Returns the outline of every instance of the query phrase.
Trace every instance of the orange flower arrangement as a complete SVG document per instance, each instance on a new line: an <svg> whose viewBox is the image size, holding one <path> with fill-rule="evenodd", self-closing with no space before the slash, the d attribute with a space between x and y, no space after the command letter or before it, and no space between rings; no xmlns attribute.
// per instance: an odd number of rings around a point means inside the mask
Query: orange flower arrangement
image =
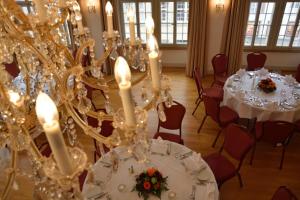
<svg viewBox="0 0 300 200"><path fill-rule="evenodd" d="M273 82L271 78L266 78L268 79L263 79L258 83L258 87L265 92L268 93L272 92L276 90L276 85L274 81Z"/></svg>
<svg viewBox="0 0 300 200"><path fill-rule="evenodd" d="M133 190L138 192L139 197L141 197L141 196L146 200L149 198L150 194L154 195L160 198L163 191L167 191L168 190L167 185L167 177L163 177L162 175L157 169L153 168L150 168L148 169L137 176L136 180L136 184Z"/></svg>

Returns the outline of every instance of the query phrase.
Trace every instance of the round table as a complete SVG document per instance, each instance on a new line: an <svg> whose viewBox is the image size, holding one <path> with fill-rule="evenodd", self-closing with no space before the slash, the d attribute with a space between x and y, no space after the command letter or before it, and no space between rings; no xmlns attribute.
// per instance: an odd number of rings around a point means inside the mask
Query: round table
<svg viewBox="0 0 300 200"><path fill-rule="evenodd" d="M227 106L237 112L240 118L244 118L251 119L255 118L259 121L273 120L274 121L279 120L281 121L294 122L300 119L300 97L300 85L286 80L291 79L275 73L267 73L261 76L259 72L260 71L252 72L237 73L228 78L224 86L224 96L221 105ZM276 85L276 90L270 93L266 93L258 88L259 81L266 78L271 78Z"/></svg>
<svg viewBox="0 0 300 200"><path fill-rule="evenodd" d="M149 162L143 163L138 162L130 155L125 147L118 147L114 149L119 161L118 168L115 172L109 164L111 161L111 153L105 154L102 158L97 161L93 167L93 181L89 180L90 176L86 180L83 187L83 195L85 199L94 199L92 197L102 192L108 193L112 200L125 200L142 199L142 197L139 198L137 192L132 190L135 184L135 180L136 176L150 167L153 167L157 169L162 173L163 177L168 177L167 181L169 190L162 192L161 199L169 199L169 195L172 193L177 195L172 199L182 200L191 199L193 185L195 189L195 199L217 200L219 195L218 188L213 173L209 167L199 154L197 165L201 165L201 169L195 173L186 164L185 159L195 156L196 153L182 145L163 140L151 140L149 156ZM156 152L160 149L164 149L166 145L168 149L166 153ZM149 200L160 199L154 196L150 196ZM120 186L125 186L124 190L120 191ZM206 182L199 183L199 180L206 180ZM130 170L132 165L133 173Z"/></svg>

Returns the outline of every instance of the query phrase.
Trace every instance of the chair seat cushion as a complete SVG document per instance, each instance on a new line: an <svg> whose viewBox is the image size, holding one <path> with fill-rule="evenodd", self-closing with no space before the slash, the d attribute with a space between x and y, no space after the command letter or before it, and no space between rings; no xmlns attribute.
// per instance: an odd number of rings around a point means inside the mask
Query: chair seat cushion
<svg viewBox="0 0 300 200"><path fill-rule="evenodd" d="M207 94L210 97L216 98L221 101L223 100L223 96L224 92L222 87L221 86L217 86L215 83L212 87L203 89L203 93Z"/></svg>
<svg viewBox="0 0 300 200"><path fill-rule="evenodd" d="M233 123L237 121L239 117L237 113L228 107L226 106L222 106L221 108L220 106L220 111L219 115L220 119L220 124L222 127L226 126L230 123Z"/></svg>
<svg viewBox="0 0 300 200"><path fill-rule="evenodd" d="M171 133L158 132L154 135L154 139L158 139L156 138L160 137L164 140L168 140L179 144L184 144L184 142L182 138L181 139L180 135L173 134Z"/></svg>
<svg viewBox="0 0 300 200"><path fill-rule="evenodd" d="M214 153L203 158L207 163L211 169L215 177L218 184L221 184L227 180L235 176L236 172L236 169L234 165L225 157L218 153Z"/></svg>

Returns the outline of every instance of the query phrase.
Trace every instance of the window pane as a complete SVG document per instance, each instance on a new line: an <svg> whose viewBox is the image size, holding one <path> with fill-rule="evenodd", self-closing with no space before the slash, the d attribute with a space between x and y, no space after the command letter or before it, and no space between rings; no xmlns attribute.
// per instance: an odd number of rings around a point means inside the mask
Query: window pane
<svg viewBox="0 0 300 200"><path fill-rule="evenodd" d="M187 2L177 2L176 7L176 44L187 44L187 40L188 24L189 3Z"/></svg>
<svg viewBox="0 0 300 200"><path fill-rule="evenodd" d="M270 30L272 22L273 15L275 7L275 3L273 2L263 2L262 4L261 2L261 7L259 15L256 33L255 37L254 46L267 46Z"/></svg>
<svg viewBox="0 0 300 200"><path fill-rule="evenodd" d="M297 29L295 35L293 43L293 45L291 46L296 47L300 47L300 21L299 21Z"/></svg>
<svg viewBox="0 0 300 200"><path fill-rule="evenodd" d="M300 2L287 2L285 8L284 13L281 24L279 35L278 34L277 42L276 46L283 46L288 47L292 38L296 22L297 15L299 11Z"/></svg>
<svg viewBox="0 0 300 200"><path fill-rule="evenodd" d="M247 25L245 38L244 45L246 46L250 46L252 42L254 30L254 26L257 12L258 4L257 2L251 2L249 12L248 21Z"/></svg>
<svg viewBox="0 0 300 200"><path fill-rule="evenodd" d="M140 2L139 5L139 11L140 33L140 37L143 43L147 42L146 41L146 32L145 21L148 16L152 16L152 7L151 2Z"/></svg>
<svg viewBox="0 0 300 200"><path fill-rule="evenodd" d="M124 22L123 21L124 26L125 38L129 38L130 37L129 28L129 20L127 14L129 9L132 9L135 14L135 15L134 19L135 23L136 24L136 8L135 3L122 3L123 18ZM136 25L135 26L135 31L137 37L137 25Z"/></svg>
<svg viewBox="0 0 300 200"><path fill-rule="evenodd" d="M174 28L173 30L174 23L173 25L174 19L174 2L162 2L160 3L161 23L161 43L164 44L173 44L174 42L173 38Z"/></svg>

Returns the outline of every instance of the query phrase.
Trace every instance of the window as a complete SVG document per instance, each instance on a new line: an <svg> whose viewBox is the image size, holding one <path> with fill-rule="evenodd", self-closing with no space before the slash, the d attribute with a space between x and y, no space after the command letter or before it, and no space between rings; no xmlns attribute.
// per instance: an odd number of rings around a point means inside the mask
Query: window
<svg viewBox="0 0 300 200"><path fill-rule="evenodd" d="M296 24L297 16L299 12L299 8L300 2L287 2L285 8L282 20L278 37L276 46L287 47L292 46L290 45L294 46L292 47L299 46L299 40L298 42L298 46L296 41L296 43L292 43L293 35L294 35L294 31L296 27ZM298 41L299 39L299 32L298 34ZM297 41L297 36L296 39Z"/></svg>
<svg viewBox="0 0 300 200"><path fill-rule="evenodd" d="M300 47L300 37L299 18L300 1L286 0L271 0L267 1L263 0L252 0L250 4L247 27L245 33L245 39L244 44L245 48L261 48L265 50L281 50L286 49L290 50Z"/></svg>
<svg viewBox="0 0 300 200"><path fill-rule="evenodd" d="M164 45L186 45L188 37L187 35L188 31L188 15L189 5L188 0L159 0L157 3L156 0L151 1L149 0L120 0L121 8L121 23L123 35L125 38L129 38L129 24L127 14L128 9L131 8L136 14L135 18L136 28L136 36L140 37L145 44L146 40L146 33L145 20L148 16L152 16L154 20L159 42Z"/></svg>
<svg viewBox="0 0 300 200"><path fill-rule="evenodd" d="M135 28L136 36L140 37L143 42L147 41L146 40L146 30L145 23L146 19L148 16L152 16L152 3L150 2L139 2L133 1L131 2L125 1L121 3L122 17L123 21L122 25L124 25L123 30L123 31L125 38L129 38L129 22L127 14L128 9L132 9L135 14L136 12L135 19Z"/></svg>

